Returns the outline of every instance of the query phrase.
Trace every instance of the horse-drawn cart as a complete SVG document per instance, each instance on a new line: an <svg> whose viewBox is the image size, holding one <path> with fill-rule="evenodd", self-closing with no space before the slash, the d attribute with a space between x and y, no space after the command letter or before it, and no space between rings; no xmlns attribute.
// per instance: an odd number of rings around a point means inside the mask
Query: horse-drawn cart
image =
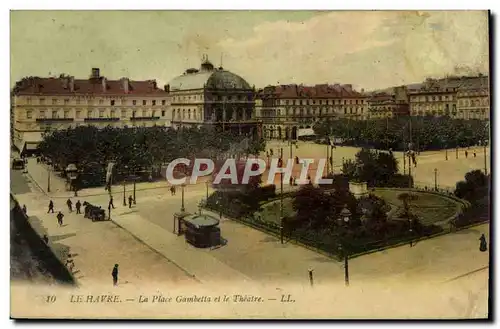
<svg viewBox="0 0 500 329"><path fill-rule="evenodd" d="M84 212L84 218L88 218L92 220L93 222L96 221L103 221L107 220L105 210L100 207L95 206L87 202L84 202L83 206L85 207Z"/></svg>

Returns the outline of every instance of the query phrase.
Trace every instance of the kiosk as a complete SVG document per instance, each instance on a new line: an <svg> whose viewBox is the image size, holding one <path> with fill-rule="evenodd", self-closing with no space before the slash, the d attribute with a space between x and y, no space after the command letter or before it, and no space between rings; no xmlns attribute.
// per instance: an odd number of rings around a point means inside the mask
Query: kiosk
<svg viewBox="0 0 500 329"><path fill-rule="evenodd" d="M212 216L204 214L197 214L184 217L182 220L183 231L186 241L197 248L206 248L221 245L221 237L218 219Z"/></svg>

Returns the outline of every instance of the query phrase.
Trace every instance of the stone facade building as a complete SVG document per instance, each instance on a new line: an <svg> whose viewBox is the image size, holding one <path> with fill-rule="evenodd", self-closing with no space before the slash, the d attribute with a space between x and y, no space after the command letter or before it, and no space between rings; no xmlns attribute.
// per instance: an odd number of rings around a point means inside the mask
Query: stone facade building
<svg viewBox="0 0 500 329"><path fill-rule="evenodd" d="M207 125L221 131L232 130L236 133L255 134L259 131L259 123L255 116L255 88L250 86L248 82L241 77L220 67L216 67L205 57L199 69L191 68L186 70L182 75L175 78L166 86L171 107L171 115L170 119L173 127Z"/></svg>
<svg viewBox="0 0 500 329"><path fill-rule="evenodd" d="M349 118L356 120L363 120L368 118L367 96L353 89L351 85L333 85L323 84L314 86L294 85L288 85L270 86L258 91L256 105L257 118L262 121L264 137L270 139L297 139L297 129L306 128L312 128L315 122L328 119Z"/></svg>
<svg viewBox="0 0 500 329"><path fill-rule="evenodd" d="M479 119L489 119L489 93L488 76L479 76L469 77L450 77L442 79L427 79L420 87L410 91L410 112L412 116L441 116L446 115L452 118L457 118L470 119L474 118Z"/></svg>
<svg viewBox="0 0 500 329"><path fill-rule="evenodd" d="M371 119L388 118L392 118L398 116L405 116L409 115L409 104L407 88L405 86L393 88L392 92L383 92L375 93L370 96L368 100L368 104L369 118Z"/></svg>
<svg viewBox="0 0 500 329"><path fill-rule="evenodd" d="M13 132L12 136L15 147L20 151L34 149L42 139L42 134L48 131L84 125L91 125L102 127L110 125L116 127L137 126L170 125L170 117L167 113L168 109L168 93L163 89L159 89L155 80L139 81L134 81L124 78L117 80L109 80L102 76L98 68L93 68L90 77L86 79L76 79L71 76L62 75L58 78L49 78L29 77L17 82L13 90L11 118Z"/></svg>

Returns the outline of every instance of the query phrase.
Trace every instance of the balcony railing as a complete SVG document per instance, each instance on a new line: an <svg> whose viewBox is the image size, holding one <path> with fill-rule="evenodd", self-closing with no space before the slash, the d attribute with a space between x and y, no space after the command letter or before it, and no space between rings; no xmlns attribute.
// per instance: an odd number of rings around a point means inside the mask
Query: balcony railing
<svg viewBox="0 0 500 329"><path fill-rule="evenodd" d="M133 121L145 121L154 120L158 120L161 118L157 116L152 116L150 117L130 117L130 120Z"/></svg>
<svg viewBox="0 0 500 329"><path fill-rule="evenodd" d="M85 118L84 121L87 122L113 122L118 121L121 119L117 118Z"/></svg>
<svg viewBox="0 0 500 329"><path fill-rule="evenodd" d="M58 123L65 122L71 122L75 120L72 118L38 118L37 117L36 122L43 123L55 123L60 122Z"/></svg>

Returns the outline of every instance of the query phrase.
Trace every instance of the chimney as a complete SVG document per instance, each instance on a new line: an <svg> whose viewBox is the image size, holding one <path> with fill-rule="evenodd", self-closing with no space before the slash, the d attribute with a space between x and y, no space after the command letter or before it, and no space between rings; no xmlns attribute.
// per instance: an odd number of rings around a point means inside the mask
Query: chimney
<svg viewBox="0 0 500 329"><path fill-rule="evenodd" d="M122 80L122 87L125 94L129 93L129 79L124 77L124 78L120 79Z"/></svg>
<svg viewBox="0 0 500 329"><path fill-rule="evenodd" d="M60 78L62 83L63 89L68 89L68 78L66 77L62 77Z"/></svg>
<svg viewBox="0 0 500 329"><path fill-rule="evenodd" d="M168 93L170 92L170 85L168 84L166 85L164 85L164 91Z"/></svg>
<svg viewBox="0 0 500 329"><path fill-rule="evenodd" d="M92 68L91 74L91 78L96 79L98 79L100 76L100 72L99 68Z"/></svg>
<svg viewBox="0 0 500 329"><path fill-rule="evenodd" d="M107 82L105 77L102 77L101 79L103 92L106 92L107 90Z"/></svg>
<svg viewBox="0 0 500 329"><path fill-rule="evenodd" d="M69 86L70 92L74 92L75 91L74 78L75 77L71 76L67 79L69 79Z"/></svg>
<svg viewBox="0 0 500 329"><path fill-rule="evenodd" d="M156 89L157 89L157 84L156 80L151 80L151 83L153 90Z"/></svg>

